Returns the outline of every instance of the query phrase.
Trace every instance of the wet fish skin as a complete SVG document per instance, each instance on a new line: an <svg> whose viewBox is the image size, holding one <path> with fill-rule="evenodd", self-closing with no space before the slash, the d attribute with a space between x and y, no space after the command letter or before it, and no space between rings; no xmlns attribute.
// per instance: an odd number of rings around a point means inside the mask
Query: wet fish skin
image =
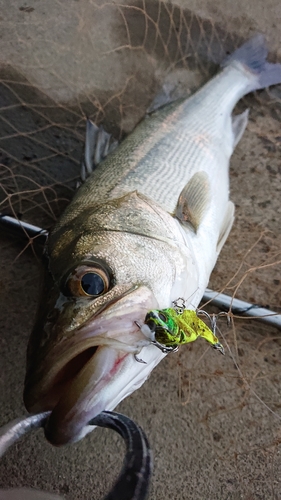
<svg viewBox="0 0 281 500"><path fill-rule="evenodd" d="M171 104L147 117L124 142L103 161L79 190L51 233L47 249L48 268L46 272L45 290L28 349L28 363L25 387L25 404L29 411L53 410L48 425L47 434L50 441L58 445L79 439L87 432L86 423L103 409L112 409L125 397L142 385L151 371L164 355L147 341L134 321L143 322L148 310L169 308L174 300L184 296L187 308L195 310L203 294L220 251L231 229L234 218L234 205L229 200L229 159L247 124L248 111L232 119L232 109L242 96L258 88L281 82L281 65L266 63L267 52L262 37L258 36L248 42L229 57L223 70L194 95ZM105 293L94 298L73 291L85 266L110 276ZM137 363L133 354L143 346L141 357L147 364Z"/></svg>
<svg viewBox="0 0 281 500"><path fill-rule="evenodd" d="M90 257L86 252L95 245L95 257L104 258L111 268L117 282L110 292L95 300L70 298L63 295L59 286L59 269L66 265L58 253L57 261L52 254L50 264L54 263L53 276L58 268L58 278L54 279L47 270L46 291L31 338L28 351L28 369L25 385L25 403L29 411L41 411L41 408L51 409L56 406L50 419L48 429L52 426L53 420L63 421L58 437L54 438L48 431L48 438L54 442L59 440L68 441L70 435L75 436L76 416L82 408L81 399L87 401L82 410L83 416L78 417L82 429L92 416L92 406L98 414L103 409L113 409L121 399L140 386L156 364L163 358L163 354L151 346L145 347L143 356L147 364L140 369L132 354L127 352L133 346L134 352L138 352L138 343L146 340L134 321L143 321L148 310L157 306L158 302L153 292L159 289L158 300L168 302L175 275L185 272L185 261L192 262L189 250L184 244L184 240L176 220L159 208L156 214L141 195L134 193L124 197L122 204L118 199L118 210L112 210L109 202L101 207L100 219L104 219L103 212L107 209L107 216L104 221L105 229L101 235L103 256L99 251L96 236L98 232L91 233L88 227L84 229L82 257L84 250L89 263ZM95 345L97 341L97 333L99 349L73 382L71 390L66 398L62 397L67 391L66 382L59 387L56 382L58 374L71 359ZM141 222L142 233L149 235L143 237L129 232L127 214L138 214L137 220ZM195 270L193 280L190 266L189 275L183 276L183 280L190 289L187 293L191 295L197 285ZM124 343L118 351L115 347L109 352L105 342L121 339ZM120 220L124 220L125 232L110 230L110 223L116 228L116 212ZM69 256L70 270L75 264L78 252L75 247L65 253ZM99 378L106 360L102 364L98 364L98 357L104 360L103 355L107 356L108 373ZM88 329L87 322L95 320L96 335ZM150 287L142 283L144 271L148 273L146 279ZM111 385L110 404L102 398L108 397ZM92 384L98 391L93 397ZM118 262L113 262L118 250ZM145 218L150 216L145 228ZM113 376L114 370L120 370L117 374ZM128 385L128 371L131 379ZM178 246L178 241L182 242L182 247ZM141 252L135 253L140 246ZM67 416L62 419L61 413ZM157 242L156 249L153 241ZM88 223L86 217L84 224ZM66 243L62 238L62 244Z"/></svg>

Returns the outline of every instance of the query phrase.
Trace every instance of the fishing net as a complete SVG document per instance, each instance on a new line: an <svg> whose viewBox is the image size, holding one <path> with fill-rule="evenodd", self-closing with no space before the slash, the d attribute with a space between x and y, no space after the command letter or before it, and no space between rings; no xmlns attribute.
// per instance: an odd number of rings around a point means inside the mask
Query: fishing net
<svg viewBox="0 0 281 500"><path fill-rule="evenodd" d="M0 93L0 211L49 229L72 197L80 171L86 117L103 126L120 141L144 116L151 103L171 99L190 94L213 75L224 57L259 31L267 36L271 62L281 61L281 52L279 32L281 9L279 2L210 2L199 0L114 2L79 0L40 2L33 0L27 2L2 0L2 23ZM121 410L134 417L147 429L155 452L155 474L152 497L231 499L277 498L280 493L280 354L279 332L254 321L235 319L230 329L221 321L220 328L228 349L224 359L206 349L199 341L174 356L170 355L154 372L144 387L122 404ZM281 87L277 86L246 97L237 107L237 112L250 108L249 125L231 160L231 198L237 207L235 224L211 278L212 288L280 312L281 280L280 276L281 106ZM22 414L22 386L24 375L24 352L33 321L40 278L32 251L24 251L24 245L3 236L1 247L1 324L4 333L1 339L1 388L3 392L1 415L3 422ZM89 439L101 454L93 460L90 472L83 465L83 454L89 454L86 440L71 451L50 451L42 438L27 442L17 457L12 450L1 463L3 486L28 485L55 491L74 499L98 497L118 467L115 463L119 454L120 443L113 438L95 431ZM23 455L33 461L33 468L20 470L17 463ZM58 463L63 467L62 477L57 478ZM47 471L44 479L40 464Z"/></svg>

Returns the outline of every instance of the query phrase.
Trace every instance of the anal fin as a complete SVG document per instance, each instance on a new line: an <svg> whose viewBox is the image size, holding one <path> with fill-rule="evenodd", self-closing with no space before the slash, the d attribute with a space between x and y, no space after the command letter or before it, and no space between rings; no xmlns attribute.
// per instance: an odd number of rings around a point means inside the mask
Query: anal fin
<svg viewBox="0 0 281 500"><path fill-rule="evenodd" d="M247 109L242 113L237 115L233 115L232 118L232 127L234 139L234 141L233 147L234 149L240 140L247 126L248 122L249 109Z"/></svg>
<svg viewBox="0 0 281 500"><path fill-rule="evenodd" d="M191 226L196 233L209 204L210 200L210 187L209 178L206 172L200 171L195 173L183 189L179 197L178 203L176 208L175 215L183 224Z"/></svg>
<svg viewBox="0 0 281 500"><path fill-rule="evenodd" d="M228 201L227 210L221 227L219 236L217 244L217 253L219 254L231 230L234 221L234 217L235 207L233 203L234 202Z"/></svg>

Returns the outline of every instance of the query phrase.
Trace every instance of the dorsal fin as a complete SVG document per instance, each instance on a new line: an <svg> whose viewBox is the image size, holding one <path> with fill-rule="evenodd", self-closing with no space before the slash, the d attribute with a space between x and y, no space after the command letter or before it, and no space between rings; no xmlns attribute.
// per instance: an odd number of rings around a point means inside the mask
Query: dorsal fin
<svg viewBox="0 0 281 500"><path fill-rule="evenodd" d="M207 173L203 171L196 172L183 189L179 197L178 203L176 208L175 215L184 225L191 225L195 232L196 232L208 207L210 200L210 185Z"/></svg>
<svg viewBox="0 0 281 500"><path fill-rule="evenodd" d="M233 203L234 202L229 201L228 204L227 209L221 228L220 227L220 232L217 244L217 251L219 254L229 234L232 227L234 221L234 217L235 207Z"/></svg>
<svg viewBox="0 0 281 500"><path fill-rule="evenodd" d="M112 151L117 147L118 143L112 136L112 135L106 132L102 126L99 127L92 122L91 120L87 119L86 126L85 146L84 151L84 157L81 165L81 169L80 174L81 182L76 186L78 187L88 178L98 164Z"/></svg>

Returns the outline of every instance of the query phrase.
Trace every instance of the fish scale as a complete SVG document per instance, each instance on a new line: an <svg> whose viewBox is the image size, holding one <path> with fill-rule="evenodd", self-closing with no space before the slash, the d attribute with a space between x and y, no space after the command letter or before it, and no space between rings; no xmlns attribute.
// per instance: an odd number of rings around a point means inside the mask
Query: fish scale
<svg viewBox="0 0 281 500"><path fill-rule="evenodd" d="M231 111L240 96L242 89L249 85L249 79L240 71L236 68L226 69L231 80L239 73L240 79L229 94L229 85L223 72L208 84L207 84L195 99L189 99L179 104L174 104L162 123L158 124L161 111L146 119L141 126L142 130L137 129L139 134L137 146L134 135L135 131L123 144L125 151L118 151L102 163L89 181L93 190L97 191L96 201L105 196L116 197L136 189L160 203L163 208L172 213L175 209L180 191L191 177L195 170L201 168L214 176L217 172L217 162L213 166L209 159L220 160L214 157L213 151L218 152L214 140L221 143L225 150L224 163L228 162L232 149L232 144L228 144L226 139L222 144L222 139L227 133L232 141L231 124ZM228 122L226 132L224 121L220 119L220 111L222 106ZM193 107L199 105L204 107L204 113L194 114ZM142 137L149 137L148 145L144 147L139 145ZM167 182L171 184L167 194ZM203 106L208 98L208 107ZM112 176L112 163L114 167L114 176ZM102 184L102 191L96 189ZM217 128L217 120L221 122ZM79 195L83 197L83 189ZM166 129L170 129L167 135Z"/></svg>

